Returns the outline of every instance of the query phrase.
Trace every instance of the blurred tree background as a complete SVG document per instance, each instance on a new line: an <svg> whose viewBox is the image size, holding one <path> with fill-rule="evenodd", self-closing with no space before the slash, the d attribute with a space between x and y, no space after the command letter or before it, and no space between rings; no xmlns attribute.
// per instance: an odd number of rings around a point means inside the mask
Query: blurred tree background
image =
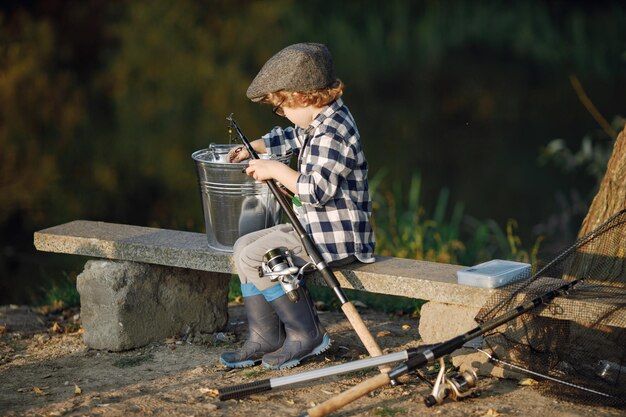
<svg viewBox="0 0 626 417"><path fill-rule="evenodd" d="M345 99L356 118L371 169L376 207L381 213L374 224L380 237L379 253L468 264L497 256L517 256L522 240L529 249L540 235L546 251L572 242L603 172L617 131L623 126L626 68L626 8L623 1L413 1L223 1L163 0L110 1L31 0L0 3L0 303L37 303L63 280L73 280L84 260L35 252L32 243L32 232L79 218L203 232L204 226L192 151L228 141L225 118L232 111L251 138L282 122L265 107L249 102L244 95L249 82L269 57L288 44L305 41L325 42L334 54L338 75L346 84ZM581 87L605 121L603 126L583 104ZM494 245L508 251L485 250Z"/></svg>

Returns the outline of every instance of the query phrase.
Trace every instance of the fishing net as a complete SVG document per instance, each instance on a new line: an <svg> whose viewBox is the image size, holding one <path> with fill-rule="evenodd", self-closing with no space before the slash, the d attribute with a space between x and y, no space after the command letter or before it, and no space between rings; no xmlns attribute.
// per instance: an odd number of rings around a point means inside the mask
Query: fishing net
<svg viewBox="0 0 626 417"><path fill-rule="evenodd" d="M480 323L485 323L525 302L562 287L566 283L576 282L566 293L555 298L551 303L539 306L484 335L484 345L499 360L544 376L536 387L545 393L565 400L593 405L607 405L626 409L626 209L613 216L596 229L580 239L542 268L535 267L535 272L498 289L475 318Z"/></svg>

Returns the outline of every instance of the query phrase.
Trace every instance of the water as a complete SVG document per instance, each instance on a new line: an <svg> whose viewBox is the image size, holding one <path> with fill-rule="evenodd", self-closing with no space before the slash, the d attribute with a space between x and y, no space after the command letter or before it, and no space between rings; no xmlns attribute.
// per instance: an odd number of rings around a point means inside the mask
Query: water
<svg viewBox="0 0 626 417"><path fill-rule="evenodd" d="M389 170L388 183L407 180L413 172L420 172L423 180L423 205L432 208L442 188L449 188L452 202L464 202L467 213L478 218L491 218L503 225L509 219L517 219L523 236L530 238L534 227L576 204L571 195L576 193L586 200L595 192L596 179L581 170L564 173L555 163L540 164L541 149L554 139L563 138L574 151L579 149L582 137L594 134L600 144L610 143L609 138L597 133L600 128L581 103L569 83L566 73L529 73L522 70L513 62L474 62L470 56L457 57L440 68L463 66L463 71L446 71L442 74L413 74L395 82L387 80L385 88L394 91L394 96L368 100L359 96L362 92L346 89L345 100L355 115L373 175L384 169ZM597 107L605 109L606 118L612 119L617 113L615 92L609 80L597 81L586 85Z"/></svg>

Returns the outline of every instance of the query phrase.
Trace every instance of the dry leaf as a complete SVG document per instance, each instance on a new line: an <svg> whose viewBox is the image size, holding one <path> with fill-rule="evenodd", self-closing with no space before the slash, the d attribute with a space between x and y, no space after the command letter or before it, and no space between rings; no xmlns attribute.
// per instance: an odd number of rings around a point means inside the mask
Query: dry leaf
<svg viewBox="0 0 626 417"><path fill-rule="evenodd" d="M406 330L404 331L411 329L411 326L407 324L405 324L402 326L402 330Z"/></svg>
<svg viewBox="0 0 626 417"><path fill-rule="evenodd" d="M167 338L166 340L165 338L165 343L176 343L177 341L177 339L175 338Z"/></svg>
<svg viewBox="0 0 626 417"><path fill-rule="evenodd" d="M202 394L207 395L214 397L216 397L220 394L219 393L217 389L205 388L200 388L199 390Z"/></svg>
<svg viewBox="0 0 626 417"><path fill-rule="evenodd" d="M5 325L0 325L0 334L1 334L7 333L8 329L7 331L7 326Z"/></svg>
<svg viewBox="0 0 626 417"><path fill-rule="evenodd" d="M523 378L525 379L521 379L518 383L518 385L525 386L532 386L537 384L539 383L535 380L531 378Z"/></svg>
<svg viewBox="0 0 626 417"><path fill-rule="evenodd" d="M63 331L63 329L56 321L51 328L49 330L50 333L62 333Z"/></svg>
<svg viewBox="0 0 626 417"><path fill-rule="evenodd" d="M382 331L378 333L376 337L383 337L391 335L391 332L387 330L383 331Z"/></svg>
<svg viewBox="0 0 626 417"><path fill-rule="evenodd" d="M40 388L36 386L33 386L33 391L38 395L43 396L47 394Z"/></svg>
<svg viewBox="0 0 626 417"><path fill-rule="evenodd" d="M74 393L75 395L79 395L82 394L82 390L79 386L75 384L74 389Z"/></svg>
<svg viewBox="0 0 626 417"><path fill-rule="evenodd" d="M494 417L502 415L497 409L490 408L483 416L486 417Z"/></svg>

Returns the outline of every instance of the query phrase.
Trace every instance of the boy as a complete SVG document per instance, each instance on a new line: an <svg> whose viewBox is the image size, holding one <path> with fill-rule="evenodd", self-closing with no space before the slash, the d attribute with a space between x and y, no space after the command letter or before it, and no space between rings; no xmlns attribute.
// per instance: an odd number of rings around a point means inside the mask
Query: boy
<svg viewBox="0 0 626 417"><path fill-rule="evenodd" d="M358 261L366 263L374 262L374 237L369 221L371 206L367 178L367 166L354 120L341 98L343 85L335 76L331 54L323 44L301 43L286 47L267 61L247 90L247 97L254 101L272 105L274 113L291 121L296 127L276 128L250 144L258 153L284 154L291 150L298 156L297 171L279 161L264 159L250 160L245 173L259 181L275 179L300 198L301 204L296 211L300 221L317 246L327 264L331 267ZM249 337L239 351L222 353L220 361L228 367L245 367L261 363L271 369L286 369L297 365L304 359L325 351L330 345L330 338L320 323L310 296L303 284L298 288L299 302L291 302L280 285L266 277L259 277L258 269L266 252L277 247L288 247L295 263L299 267L310 261L291 225L284 224L242 236L234 245L234 258L241 285L248 322ZM228 154L231 162L239 162L251 157L244 147L236 147Z"/></svg>

